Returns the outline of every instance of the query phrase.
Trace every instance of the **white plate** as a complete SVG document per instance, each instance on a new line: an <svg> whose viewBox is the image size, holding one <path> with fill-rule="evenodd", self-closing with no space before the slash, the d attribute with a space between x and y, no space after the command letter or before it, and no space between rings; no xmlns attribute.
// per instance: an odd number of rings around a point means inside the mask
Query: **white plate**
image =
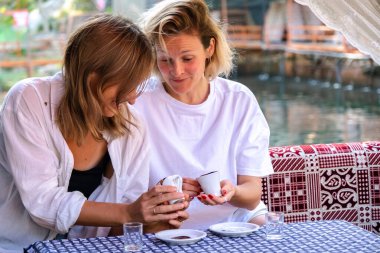
<svg viewBox="0 0 380 253"><path fill-rule="evenodd" d="M195 243L202 239L202 238L206 237L207 233L202 231L190 229L173 229L171 230L166 230L155 233L156 238L157 238L167 243L174 245L183 245Z"/></svg>
<svg viewBox="0 0 380 253"><path fill-rule="evenodd" d="M242 222L225 222L227 223L223 223L215 224L209 227L209 230L219 235L225 236L236 237L245 236L259 229L260 227L261 226L255 224Z"/></svg>

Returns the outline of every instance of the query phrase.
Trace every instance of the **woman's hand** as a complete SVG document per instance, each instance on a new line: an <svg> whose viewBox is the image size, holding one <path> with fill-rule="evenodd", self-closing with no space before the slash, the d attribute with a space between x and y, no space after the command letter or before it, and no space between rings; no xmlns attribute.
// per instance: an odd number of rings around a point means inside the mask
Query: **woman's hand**
<svg viewBox="0 0 380 253"><path fill-rule="evenodd" d="M231 200L231 198L235 195L236 191L236 189L232 182L226 179L220 182L221 186L221 196L218 196L211 194L200 193L197 197L200 201L206 205L221 205Z"/></svg>
<svg viewBox="0 0 380 253"><path fill-rule="evenodd" d="M177 219L169 220L169 224L172 225L174 228L178 228L183 224L181 223L189 218L189 215L187 211L186 210L182 210L177 212L179 216L178 217Z"/></svg>
<svg viewBox="0 0 380 253"><path fill-rule="evenodd" d="M167 221L163 221L155 222L144 225L144 233L153 233L158 232L164 230L173 229L177 229L181 226L183 221L189 218L189 216L187 212L185 211L180 211L178 212L179 216L177 219L175 219Z"/></svg>
<svg viewBox="0 0 380 253"><path fill-rule="evenodd" d="M181 226L183 221L189 218L189 214L184 210L179 210L181 211L177 211L178 217L177 219L173 219L168 221L162 221L154 222L144 225L144 233L153 233L164 230L171 229L177 229ZM186 202L187 204L186 209L188 205L188 204L187 200Z"/></svg>
<svg viewBox="0 0 380 253"><path fill-rule="evenodd" d="M183 211L189 205L185 197L185 194L176 191L176 187L172 186L168 186L156 185L147 192L143 194L134 202L127 207L127 211L130 217L129 221L130 220L137 221L144 223L148 223L160 221L165 221L174 220L182 216L184 216ZM170 205L168 204L169 200L179 199L183 198L185 200L183 202Z"/></svg>
<svg viewBox="0 0 380 253"><path fill-rule="evenodd" d="M182 188L183 192L189 195L190 201L201 193L201 187L197 180L190 178L185 178L184 176L183 181Z"/></svg>
<svg viewBox="0 0 380 253"><path fill-rule="evenodd" d="M188 206L189 205L188 201L188 197L186 194L185 199L185 203L184 201L185 208L182 210L176 211L177 215L177 219L166 220L162 220L154 222L151 222L145 223L143 227L144 233L153 233L164 230L169 229L175 229L179 228L182 224L183 221L189 218L189 214L185 210ZM123 233L123 227L121 226L113 226L109 232L109 236L115 236L122 235Z"/></svg>

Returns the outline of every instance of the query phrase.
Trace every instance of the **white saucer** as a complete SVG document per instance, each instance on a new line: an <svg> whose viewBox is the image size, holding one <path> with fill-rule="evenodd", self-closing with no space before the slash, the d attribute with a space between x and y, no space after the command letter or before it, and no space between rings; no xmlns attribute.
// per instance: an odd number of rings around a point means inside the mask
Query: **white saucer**
<svg viewBox="0 0 380 253"><path fill-rule="evenodd" d="M225 236L236 237L245 236L259 229L260 227L261 226L255 224L242 222L225 222L227 223L223 223L215 224L209 227L209 230L219 235Z"/></svg>
<svg viewBox="0 0 380 253"><path fill-rule="evenodd" d="M170 230L166 230L155 233L156 238L157 238L167 243L174 245L183 245L195 243L202 239L202 238L206 237L207 233L202 231L190 229L172 229Z"/></svg>

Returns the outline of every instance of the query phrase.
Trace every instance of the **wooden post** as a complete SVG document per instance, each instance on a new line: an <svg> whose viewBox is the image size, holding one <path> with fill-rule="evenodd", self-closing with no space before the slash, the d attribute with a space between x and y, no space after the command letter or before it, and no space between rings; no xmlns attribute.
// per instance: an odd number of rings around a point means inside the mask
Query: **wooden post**
<svg viewBox="0 0 380 253"><path fill-rule="evenodd" d="M228 11L227 0L221 0L221 18L222 22L227 23L228 23Z"/></svg>

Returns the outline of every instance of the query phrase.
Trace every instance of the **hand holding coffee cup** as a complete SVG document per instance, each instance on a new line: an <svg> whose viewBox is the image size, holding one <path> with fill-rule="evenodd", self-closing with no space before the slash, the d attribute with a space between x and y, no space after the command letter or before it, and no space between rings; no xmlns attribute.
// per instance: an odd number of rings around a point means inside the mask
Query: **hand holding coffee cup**
<svg viewBox="0 0 380 253"><path fill-rule="evenodd" d="M202 189L205 194L211 194L219 197L220 195L221 197L220 177L219 171L213 171L202 175L197 178L197 180L201 186Z"/></svg>
<svg viewBox="0 0 380 253"><path fill-rule="evenodd" d="M174 186L177 188L177 192L182 192L182 177L178 175L172 175L165 178L161 181L161 185L167 185ZM182 199L178 199L170 200L169 203L172 204L180 203L184 201L183 197Z"/></svg>
<svg viewBox="0 0 380 253"><path fill-rule="evenodd" d="M226 179L220 181L220 175L218 171L212 171L214 172L207 173L197 178L197 180L201 186L203 191L198 197L199 200L206 205L220 205L225 203L231 200L231 199L235 193L235 187L232 182Z"/></svg>
<svg viewBox="0 0 380 253"><path fill-rule="evenodd" d="M202 189L198 181L194 178L186 177L182 177L182 191L189 196L189 200L191 201L196 197L202 192Z"/></svg>

